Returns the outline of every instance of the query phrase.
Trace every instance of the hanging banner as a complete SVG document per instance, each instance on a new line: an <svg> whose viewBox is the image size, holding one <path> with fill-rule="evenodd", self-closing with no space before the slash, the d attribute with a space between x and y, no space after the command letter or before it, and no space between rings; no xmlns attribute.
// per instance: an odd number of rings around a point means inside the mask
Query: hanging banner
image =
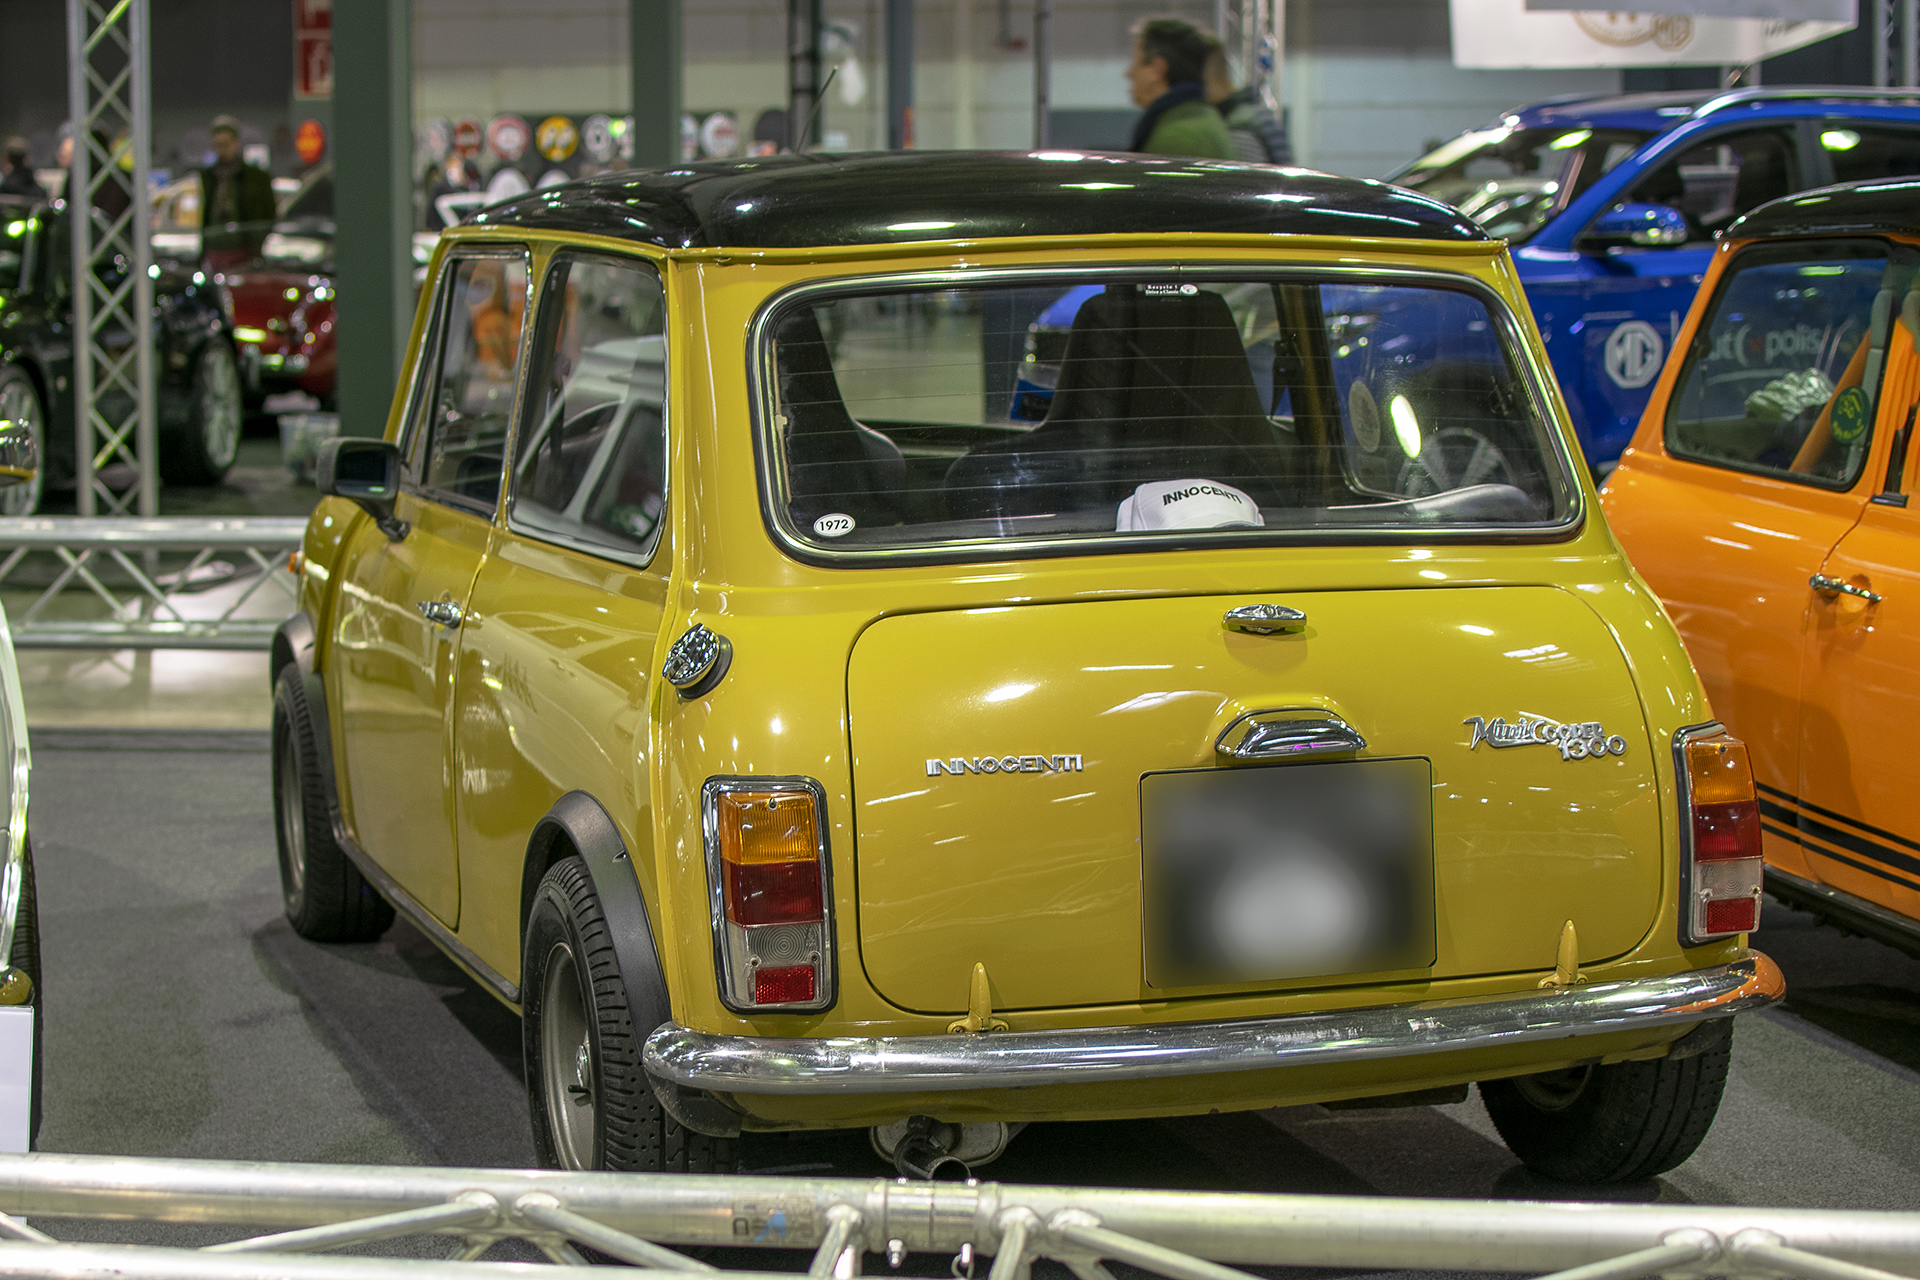
<svg viewBox="0 0 1920 1280"><path fill-rule="evenodd" d="M332 95L331 0L293 0L295 70L293 96L299 100L328 100Z"/></svg>
<svg viewBox="0 0 1920 1280"><path fill-rule="evenodd" d="M1857 0L1634 0L1637 13L1705 17L1761 19L1785 22L1841 22L1850 26L1857 24ZM1591 11L1592 0L1526 0L1525 7L1530 11Z"/></svg>
<svg viewBox="0 0 1920 1280"><path fill-rule="evenodd" d="M1787 21L1609 10L1551 11L1529 9L1529 0L1450 0L1453 60L1461 68L1608 68L1696 65L1747 65L1847 31L1856 24L1852 21Z"/></svg>

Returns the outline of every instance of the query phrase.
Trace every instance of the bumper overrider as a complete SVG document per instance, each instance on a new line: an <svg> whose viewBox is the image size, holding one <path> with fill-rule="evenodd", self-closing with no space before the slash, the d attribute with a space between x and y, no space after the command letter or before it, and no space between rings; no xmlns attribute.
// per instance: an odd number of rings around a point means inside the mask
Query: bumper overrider
<svg viewBox="0 0 1920 1280"><path fill-rule="evenodd" d="M1259 1019L1049 1031L885 1037L782 1038L708 1034L669 1021L647 1037L644 1066L656 1082L709 1094L810 1096L896 1094L1122 1082L1436 1054L1622 1033L1708 1021L1771 1005L1785 994L1782 973L1766 955L1750 951L1746 958L1723 965L1665 976L1521 993Z"/></svg>

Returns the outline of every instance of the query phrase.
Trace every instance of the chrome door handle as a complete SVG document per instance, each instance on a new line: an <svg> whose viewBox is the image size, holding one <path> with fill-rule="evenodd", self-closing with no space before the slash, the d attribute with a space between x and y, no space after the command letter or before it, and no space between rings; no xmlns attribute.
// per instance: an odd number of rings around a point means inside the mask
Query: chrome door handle
<svg viewBox="0 0 1920 1280"><path fill-rule="evenodd" d="M1251 634L1266 635L1298 632L1306 626L1307 617L1304 612L1284 605L1259 603L1235 607L1224 614L1222 624L1226 629Z"/></svg>
<svg viewBox="0 0 1920 1280"><path fill-rule="evenodd" d="M446 600L424 600L418 602L416 607L423 617L443 628L451 630L460 626L463 620L464 612L461 606L454 602Z"/></svg>
<svg viewBox="0 0 1920 1280"><path fill-rule="evenodd" d="M1223 731L1216 743L1217 753L1235 761L1261 761L1358 752L1366 748L1365 738L1339 717L1316 707L1300 707L1250 713L1239 717Z"/></svg>
<svg viewBox="0 0 1920 1280"><path fill-rule="evenodd" d="M1810 587L1821 594L1843 594L1858 597L1871 604L1876 604L1882 601L1882 596L1866 588L1854 585L1842 579L1828 575L1816 573L1809 578Z"/></svg>

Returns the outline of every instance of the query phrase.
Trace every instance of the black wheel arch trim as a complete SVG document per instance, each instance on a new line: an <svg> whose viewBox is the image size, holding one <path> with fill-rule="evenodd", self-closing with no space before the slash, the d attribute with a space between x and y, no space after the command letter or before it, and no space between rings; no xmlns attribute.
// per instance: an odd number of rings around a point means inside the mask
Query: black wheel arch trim
<svg viewBox="0 0 1920 1280"><path fill-rule="evenodd" d="M278 679L280 671L290 663L297 664L303 678L314 674L317 633L312 617L303 609L289 617L276 628L270 647L269 686Z"/></svg>
<svg viewBox="0 0 1920 1280"><path fill-rule="evenodd" d="M565 841L579 854L586 866L605 919L627 997L637 1043L643 1043L653 1031L672 1021L671 1003L650 918L629 853L615 823L602 805L587 792L576 790L562 796L536 826L530 838L523 880L522 925L556 842ZM681 1125L711 1137L733 1137L741 1133L741 1116L706 1093L654 1078L649 1072L647 1079L663 1109Z"/></svg>
<svg viewBox="0 0 1920 1280"><path fill-rule="evenodd" d="M494 969L406 891L362 848L345 825L341 808L330 727L330 715L322 676L317 671L301 670L301 682L314 735L316 765L322 776L330 824L339 847L390 904L446 953L505 1002L518 1008L520 995L519 986ZM275 680L285 665L275 666ZM281 636L276 632L275 653Z"/></svg>

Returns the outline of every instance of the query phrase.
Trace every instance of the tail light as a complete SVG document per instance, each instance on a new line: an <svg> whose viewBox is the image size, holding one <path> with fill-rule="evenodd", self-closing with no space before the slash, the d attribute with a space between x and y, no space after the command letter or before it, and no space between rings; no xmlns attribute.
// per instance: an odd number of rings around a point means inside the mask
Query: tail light
<svg viewBox="0 0 1920 1280"><path fill-rule="evenodd" d="M835 1001L830 896L830 873L822 791L817 783L807 778L722 778L709 780L703 790L703 822L718 976L723 1003L736 1012L825 1009Z"/></svg>
<svg viewBox="0 0 1920 1280"><path fill-rule="evenodd" d="M1716 722L1681 730L1675 737L1676 771L1681 790L1681 833L1682 943L1694 945L1754 930L1758 926L1763 880L1762 839L1756 793L1746 746Z"/></svg>

